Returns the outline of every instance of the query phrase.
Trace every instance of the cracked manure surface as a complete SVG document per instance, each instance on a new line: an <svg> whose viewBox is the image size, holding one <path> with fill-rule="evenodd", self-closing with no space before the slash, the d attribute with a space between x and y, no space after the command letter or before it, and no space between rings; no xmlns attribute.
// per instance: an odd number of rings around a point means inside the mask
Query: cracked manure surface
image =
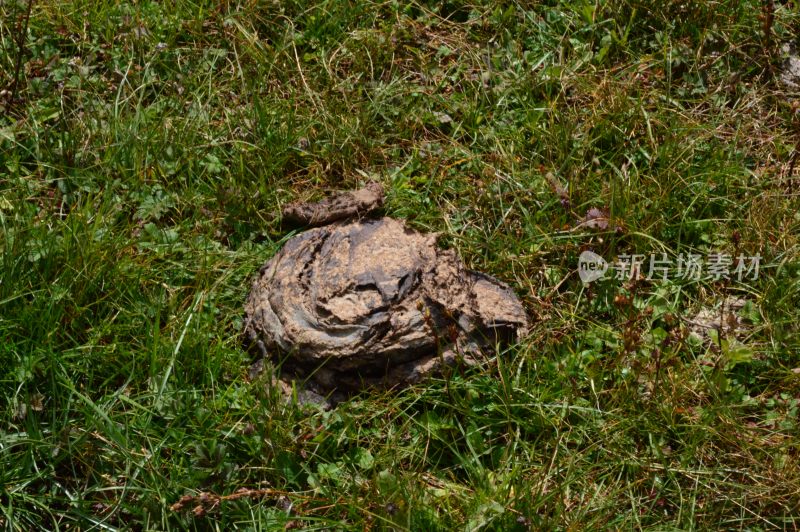
<svg viewBox="0 0 800 532"><path fill-rule="evenodd" d="M497 342L513 342L527 331L528 319L520 301L509 287L489 276L467 270L453 251L437 249L435 236L410 229L402 222L389 217L337 223L309 230L289 240L281 250L261 268L245 306L247 335L265 356L287 355L282 370L301 376L313 375L313 381L324 389L354 390L367 386L389 387L412 383L459 359L474 364L482 349L494 348Z"/></svg>

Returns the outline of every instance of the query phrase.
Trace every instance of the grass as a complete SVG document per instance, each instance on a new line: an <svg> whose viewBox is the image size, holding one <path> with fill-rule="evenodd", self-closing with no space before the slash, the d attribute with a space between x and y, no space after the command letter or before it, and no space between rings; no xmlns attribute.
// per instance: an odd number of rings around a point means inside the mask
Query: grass
<svg viewBox="0 0 800 532"><path fill-rule="evenodd" d="M19 90L2 92L0 129L0 525L6 529L489 529L796 529L800 523L798 408L800 404L800 223L794 155L800 132L797 94L781 85L779 45L798 34L800 13L793 3L776 3L771 23L757 1L647 2L370 2L78 2L34 2L21 56L17 44L26 2L0 1L0 86L12 87L16 63L21 60ZM354 187L370 179L382 181L388 191L387 213L436 232L474 268L491 273L515 286L535 321L531 335L481 368L393 393L365 393L326 413L289 404L272 387L246 378L250 358L237 339L250 277L292 233L280 224L281 204ZM607 258L636 253L761 255L761 272L756 280L670 279L580 283L577 256L588 248ZM745 298L742 331L705 340L689 336L691 318L702 308L718 308L726 296ZM593 207L609 220L606 229L579 224Z"/></svg>

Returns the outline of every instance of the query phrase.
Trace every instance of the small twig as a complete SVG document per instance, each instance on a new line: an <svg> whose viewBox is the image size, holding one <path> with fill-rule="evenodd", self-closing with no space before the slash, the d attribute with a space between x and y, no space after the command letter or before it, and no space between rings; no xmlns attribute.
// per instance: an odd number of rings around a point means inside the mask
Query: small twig
<svg viewBox="0 0 800 532"><path fill-rule="evenodd" d="M13 78L9 90L9 106L13 106L16 98L21 70L25 49L25 42L34 0L28 0L26 12L22 23L18 24L17 43L17 55L15 63L15 69Z"/></svg>
<svg viewBox="0 0 800 532"><path fill-rule="evenodd" d="M795 134L797 135L797 139L790 162L787 178L788 190L789 195L793 194L794 182L794 171L798 158L800 155L800 121L797 116L797 107L793 104L793 115L795 127Z"/></svg>
<svg viewBox="0 0 800 532"><path fill-rule="evenodd" d="M170 510L175 511L179 511L189 506L193 506L192 511L195 516L199 517L204 515L208 512L214 510L220 506L222 502L236 500L244 498L258 498L270 496L279 496L284 497L290 494L289 492L267 488L265 489L254 489L242 488L231 494L227 495L219 495L207 492L202 492L198 495L184 495L175 503L170 506ZM292 496L307 499L309 498L292 494Z"/></svg>
<svg viewBox="0 0 800 532"><path fill-rule="evenodd" d="M775 5L774 0L765 0L762 9L761 20L762 24L763 40L763 46L762 50L768 62L768 69L770 73L774 73L773 57L775 57L774 36Z"/></svg>
<svg viewBox="0 0 800 532"><path fill-rule="evenodd" d="M798 157L800 154L800 141L799 139L794 151L790 163L787 182L788 186L788 193L791 195L793 192L794 170Z"/></svg>

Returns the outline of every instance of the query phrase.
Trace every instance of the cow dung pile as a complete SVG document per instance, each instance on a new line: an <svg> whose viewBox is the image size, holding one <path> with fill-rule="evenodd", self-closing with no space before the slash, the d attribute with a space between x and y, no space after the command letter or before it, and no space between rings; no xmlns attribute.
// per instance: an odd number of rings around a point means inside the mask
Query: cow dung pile
<svg viewBox="0 0 800 532"><path fill-rule="evenodd" d="M527 332L528 319L522 304L510 288L493 277L466 269L453 251L437 248L436 236L411 229L404 222L387 217L364 218L365 214L383 202L381 186L373 184L364 189L313 204L291 205L283 211L301 223L328 224L308 230L289 240L259 271L245 306L245 338L263 357L281 361L282 373L308 381L320 393L361 390L366 387L388 388L409 385L453 363L476 364L487 350L515 341ZM337 212L331 216L331 204Z"/></svg>

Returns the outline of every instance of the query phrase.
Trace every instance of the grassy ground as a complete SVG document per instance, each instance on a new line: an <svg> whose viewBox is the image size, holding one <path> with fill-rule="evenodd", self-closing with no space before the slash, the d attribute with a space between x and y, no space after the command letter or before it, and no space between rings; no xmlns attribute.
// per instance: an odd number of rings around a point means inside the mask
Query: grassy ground
<svg viewBox="0 0 800 532"><path fill-rule="evenodd" d="M776 2L774 13L753 1L486 2L191 2L35 1L24 36L25 1L0 1L0 99L0 517L7 529L458 529L796 529L800 524L798 409L800 402L800 220L794 162L800 127L796 95L778 83L779 45L798 34L800 13L794 4ZM515 286L536 322L531 337L496 357L488 367L393 394L365 393L327 413L286 404L276 391L245 378L250 360L237 339L250 276L291 234L280 222L281 204L355 186L376 178L388 188L387 212L422 229L440 231L471 267L491 273ZM758 279L604 280L584 286L577 276L578 255L589 248L609 259L631 253L762 255ZM742 330L700 339L689 336L691 318L702 308L718 309L725 296L743 297ZM602 214L600 222L579 225L592 207Z"/></svg>

